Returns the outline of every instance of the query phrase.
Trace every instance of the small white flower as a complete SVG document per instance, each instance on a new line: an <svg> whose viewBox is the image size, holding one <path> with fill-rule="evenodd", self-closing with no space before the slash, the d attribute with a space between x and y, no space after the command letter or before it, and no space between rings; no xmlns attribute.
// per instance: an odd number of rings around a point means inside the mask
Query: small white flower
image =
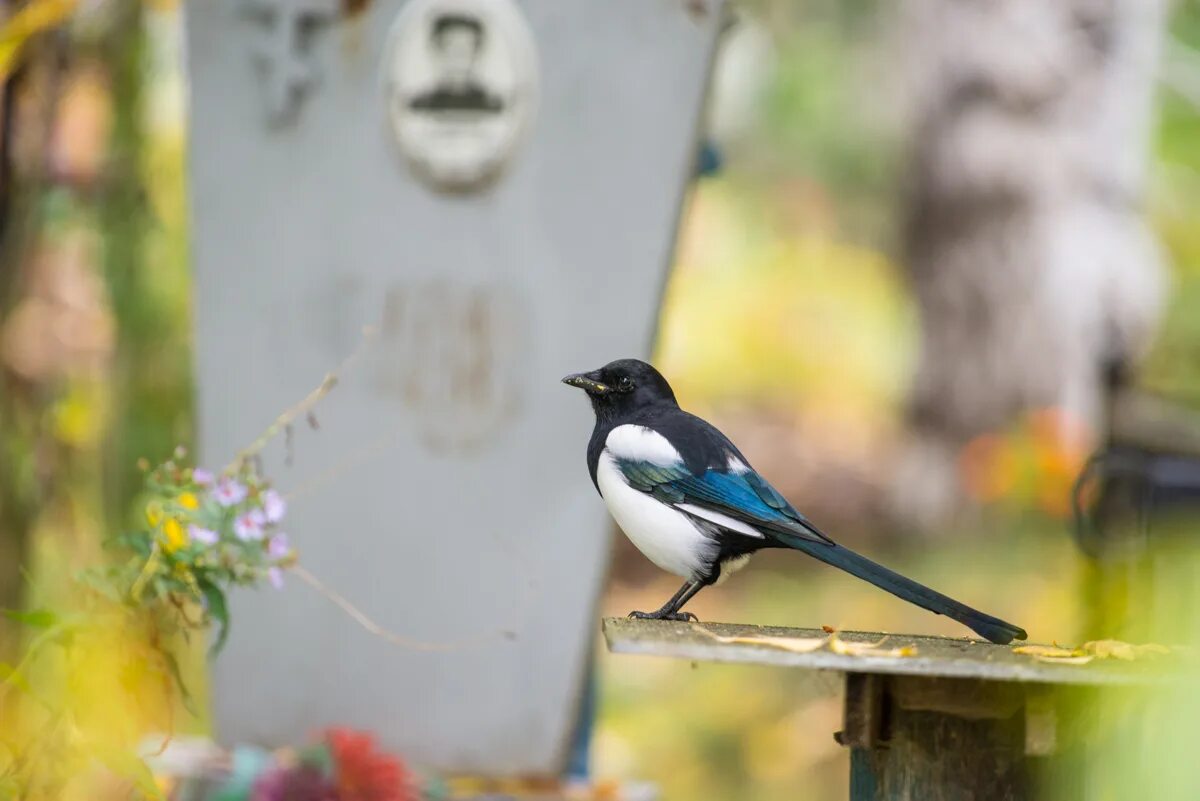
<svg viewBox="0 0 1200 801"><path fill-rule="evenodd" d="M262 505L265 515L266 521L273 524L278 523L282 520L285 515L287 506L283 497L276 491L272 489L266 491L262 497Z"/></svg>
<svg viewBox="0 0 1200 801"><path fill-rule="evenodd" d="M192 524L188 529L191 540L205 546L211 546L216 544L219 540L219 536L215 531Z"/></svg>
<svg viewBox="0 0 1200 801"><path fill-rule="evenodd" d="M269 558L278 560L286 557L291 553L291 549L287 533L280 532L269 538L267 550Z"/></svg>
<svg viewBox="0 0 1200 801"><path fill-rule="evenodd" d="M237 517L234 521L234 530L237 537L243 541L258 540L262 539L264 518L261 510L253 509L245 512Z"/></svg>
<svg viewBox="0 0 1200 801"><path fill-rule="evenodd" d="M230 507L242 502L246 498L247 492L246 487L235 480L223 477L212 491L212 496L222 507Z"/></svg>

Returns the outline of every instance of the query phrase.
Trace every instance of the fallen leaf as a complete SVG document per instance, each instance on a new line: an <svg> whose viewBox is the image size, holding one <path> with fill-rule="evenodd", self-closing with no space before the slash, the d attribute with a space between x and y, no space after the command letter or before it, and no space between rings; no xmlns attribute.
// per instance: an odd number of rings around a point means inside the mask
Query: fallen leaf
<svg viewBox="0 0 1200 801"><path fill-rule="evenodd" d="M716 634L697 624L692 624L692 628L707 637L726 644L760 645L796 653L809 653L817 650L827 643L827 638L796 638L772 636L724 636Z"/></svg>
<svg viewBox="0 0 1200 801"><path fill-rule="evenodd" d="M842 639L835 634L829 637L829 647L831 651L840 655L867 657L891 658L916 656L918 652L916 646L910 645L887 649L881 649L882 644L889 638L887 636L874 643L853 642Z"/></svg>
<svg viewBox="0 0 1200 801"><path fill-rule="evenodd" d="M1057 646L1029 645L1013 647L1013 653L1032 656L1046 660L1076 659L1088 655L1080 649L1069 649Z"/></svg>
<svg viewBox="0 0 1200 801"><path fill-rule="evenodd" d="M1056 644L1052 646L1030 645L1014 647L1012 652L1033 657L1035 660L1048 663L1080 665L1086 664L1094 659L1095 655L1085 653L1082 649L1069 649L1061 647Z"/></svg>
<svg viewBox="0 0 1200 801"><path fill-rule="evenodd" d="M770 636L722 636L708 630L698 624L692 624L693 629L709 638L725 644L757 645L775 648L795 653L808 653L816 651L827 645L830 651L840 655L885 658L908 657L917 655L917 646L910 645L889 649L879 648L888 638L887 636L875 643L850 642L839 638L835 632L824 638L801 638Z"/></svg>
<svg viewBox="0 0 1200 801"><path fill-rule="evenodd" d="M1096 659L1117 659L1125 661L1132 661L1142 658L1150 658L1172 653L1168 647L1157 644L1136 645L1115 640L1088 641L1078 648L1065 648L1057 645L1051 646L1027 645L1013 648L1014 653L1029 655L1040 661L1064 664L1085 664Z"/></svg>
<svg viewBox="0 0 1200 801"><path fill-rule="evenodd" d="M1083 649L1061 648L1057 645L1018 645L1013 650L1013 654L1022 654L1032 657L1039 662L1049 662L1057 664L1086 664L1097 657L1090 654L1085 654Z"/></svg>
<svg viewBox="0 0 1200 801"><path fill-rule="evenodd" d="M1096 659L1091 655L1082 655L1070 657L1049 657L1035 656L1034 658L1040 661L1049 663L1079 665L1086 664Z"/></svg>
<svg viewBox="0 0 1200 801"><path fill-rule="evenodd" d="M1168 647L1153 643L1138 645L1111 639L1087 642L1082 645L1081 649L1101 659L1112 658L1128 661L1133 661L1140 658L1151 658L1172 653Z"/></svg>

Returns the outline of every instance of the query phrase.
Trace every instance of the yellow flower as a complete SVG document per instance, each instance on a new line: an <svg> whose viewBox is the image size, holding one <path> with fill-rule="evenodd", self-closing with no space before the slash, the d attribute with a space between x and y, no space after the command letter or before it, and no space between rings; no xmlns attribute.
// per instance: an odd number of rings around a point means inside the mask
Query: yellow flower
<svg viewBox="0 0 1200 801"><path fill-rule="evenodd" d="M145 517L149 525L153 528L157 527L162 520L163 516L161 503L156 500L149 502L145 508Z"/></svg>
<svg viewBox="0 0 1200 801"><path fill-rule="evenodd" d="M176 499L179 505L189 510L196 510L200 504L195 494L188 492L183 492Z"/></svg>
<svg viewBox="0 0 1200 801"><path fill-rule="evenodd" d="M163 546L166 553L171 553L188 544L188 534L178 519L172 517L167 519L163 525L164 542Z"/></svg>

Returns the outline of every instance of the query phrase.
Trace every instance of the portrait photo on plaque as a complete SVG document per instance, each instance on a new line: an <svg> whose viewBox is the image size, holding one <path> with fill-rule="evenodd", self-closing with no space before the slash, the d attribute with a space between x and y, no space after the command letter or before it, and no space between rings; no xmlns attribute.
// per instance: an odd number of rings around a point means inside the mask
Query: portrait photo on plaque
<svg viewBox="0 0 1200 801"><path fill-rule="evenodd" d="M416 0L397 16L384 68L390 130L405 161L432 188L449 191L468 191L484 187L498 177L515 156L535 113L537 80L535 46L519 8L507 0Z"/></svg>

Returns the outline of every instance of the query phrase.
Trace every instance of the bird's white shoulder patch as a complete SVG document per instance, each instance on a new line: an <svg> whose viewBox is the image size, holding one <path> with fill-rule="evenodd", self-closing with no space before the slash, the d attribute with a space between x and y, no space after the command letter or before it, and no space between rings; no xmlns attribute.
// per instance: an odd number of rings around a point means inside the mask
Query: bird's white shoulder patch
<svg viewBox="0 0 1200 801"><path fill-rule="evenodd" d="M614 428L608 435L605 442L606 450L618 459L643 461L662 466L676 465L683 461L682 457L675 447L662 435L644 426L625 424Z"/></svg>
<svg viewBox="0 0 1200 801"><path fill-rule="evenodd" d="M737 474L743 474L749 472L749 467L740 459L734 455L730 455L727 462L727 470L732 473Z"/></svg>
<svg viewBox="0 0 1200 801"><path fill-rule="evenodd" d="M721 526L727 529L741 533L751 537L764 538L763 534L753 526L717 511L687 503L675 504L678 509Z"/></svg>

